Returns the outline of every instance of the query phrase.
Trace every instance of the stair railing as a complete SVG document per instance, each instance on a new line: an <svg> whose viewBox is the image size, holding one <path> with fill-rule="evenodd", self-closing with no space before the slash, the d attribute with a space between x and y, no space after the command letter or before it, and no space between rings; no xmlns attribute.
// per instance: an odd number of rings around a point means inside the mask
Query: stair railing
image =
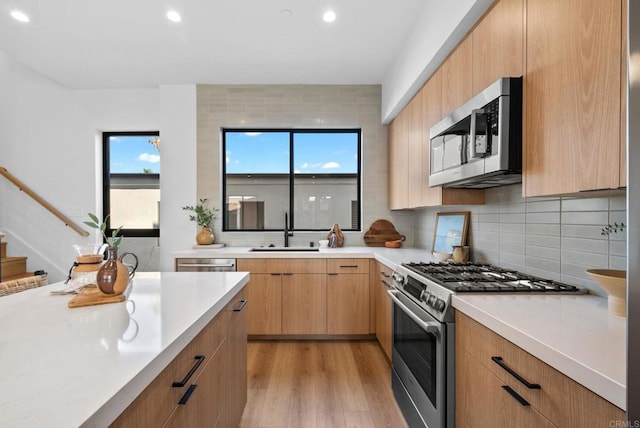
<svg viewBox="0 0 640 428"><path fill-rule="evenodd" d="M66 225L82 236L89 236L89 232L83 229L37 194L22 182L10 173L4 167L0 167L0 175L2 175L22 191L28 195L46 209L59 219Z"/></svg>

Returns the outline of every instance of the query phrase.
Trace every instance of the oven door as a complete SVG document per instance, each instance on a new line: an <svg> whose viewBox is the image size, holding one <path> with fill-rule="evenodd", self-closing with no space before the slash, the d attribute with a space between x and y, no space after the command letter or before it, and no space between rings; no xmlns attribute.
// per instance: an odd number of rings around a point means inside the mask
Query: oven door
<svg viewBox="0 0 640 428"><path fill-rule="evenodd" d="M393 302L392 375L392 384L395 397L407 421L411 427L425 426L431 428L441 428L445 427L446 409L446 324L440 323L401 292L397 290L388 290Z"/></svg>

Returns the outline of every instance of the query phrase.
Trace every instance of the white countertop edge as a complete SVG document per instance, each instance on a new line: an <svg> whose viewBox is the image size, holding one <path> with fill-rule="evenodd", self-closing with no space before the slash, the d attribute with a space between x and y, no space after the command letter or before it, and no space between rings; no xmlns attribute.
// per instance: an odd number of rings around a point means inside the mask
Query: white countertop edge
<svg viewBox="0 0 640 428"><path fill-rule="evenodd" d="M169 364L220 312L242 288L248 284L250 274L245 274L242 279L195 322L158 355L125 386L80 426L84 427L107 426L113 422L144 390Z"/></svg>
<svg viewBox="0 0 640 428"><path fill-rule="evenodd" d="M626 410L626 386L604 374L599 372L594 369L535 338L517 329L494 316L464 300L464 296L454 296L452 300L454 308L460 311L521 348L547 364L623 410Z"/></svg>

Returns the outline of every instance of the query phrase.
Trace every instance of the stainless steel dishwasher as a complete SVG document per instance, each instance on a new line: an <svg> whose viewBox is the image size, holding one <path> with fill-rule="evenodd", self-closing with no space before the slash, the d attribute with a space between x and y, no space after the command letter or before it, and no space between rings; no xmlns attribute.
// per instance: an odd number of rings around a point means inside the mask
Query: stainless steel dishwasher
<svg viewBox="0 0 640 428"><path fill-rule="evenodd" d="M236 259L208 258L175 258L175 272L223 272L236 271Z"/></svg>

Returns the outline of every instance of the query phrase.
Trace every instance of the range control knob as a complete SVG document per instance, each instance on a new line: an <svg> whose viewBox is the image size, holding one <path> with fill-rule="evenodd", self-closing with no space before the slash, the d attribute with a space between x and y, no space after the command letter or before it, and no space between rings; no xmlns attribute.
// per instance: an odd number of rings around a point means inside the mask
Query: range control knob
<svg viewBox="0 0 640 428"><path fill-rule="evenodd" d="M436 310L440 312L442 312L445 308L446 304L445 303L442 299L437 299L434 305L433 305Z"/></svg>
<svg viewBox="0 0 640 428"><path fill-rule="evenodd" d="M393 273L392 277L394 281L395 282L400 285L403 285L405 281L405 278L401 275L397 273Z"/></svg>
<svg viewBox="0 0 640 428"><path fill-rule="evenodd" d="M437 299L438 298L434 295L430 295L426 301L427 305L433 307Z"/></svg>
<svg viewBox="0 0 640 428"><path fill-rule="evenodd" d="M422 290L420 297L420 300L424 302L428 302L427 301L430 296L430 292L429 292L426 290Z"/></svg>

